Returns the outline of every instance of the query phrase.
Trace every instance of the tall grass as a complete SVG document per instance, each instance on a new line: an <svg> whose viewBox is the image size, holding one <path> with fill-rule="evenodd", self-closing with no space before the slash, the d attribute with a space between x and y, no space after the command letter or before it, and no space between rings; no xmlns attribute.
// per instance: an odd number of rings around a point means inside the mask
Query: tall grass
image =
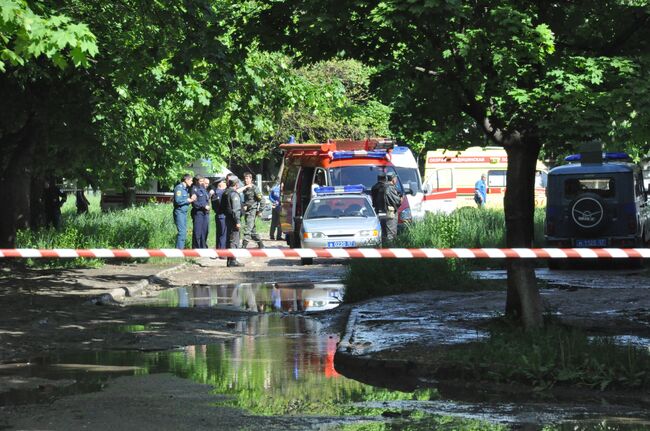
<svg viewBox="0 0 650 431"><path fill-rule="evenodd" d="M367 260L355 260L351 262L346 277L347 287L345 297L345 301L356 301L372 297L423 290L439 289L444 290L473 290L478 288L478 283L469 275L469 270L485 263L454 260L411 259L407 260L396 259L392 260L381 259L381 261ZM397 238L391 246L410 248L428 248L505 247L505 220L503 210L466 207L457 210L450 214L429 214L422 220L411 224ZM536 243L541 244L543 240L544 209L537 209L535 213L535 229Z"/></svg>
<svg viewBox="0 0 650 431"><path fill-rule="evenodd" d="M52 227L18 231L17 244L18 248L37 248L41 249L64 248L82 249L93 248L174 248L176 238L176 229L173 219L173 209L171 204L160 204L154 203L122 210L106 212L100 210L100 194L91 193L87 196L90 202L89 213L81 215L76 215L75 198L71 194L62 207L62 227L59 231ZM28 265L52 267L90 267L102 265L103 260L95 259L59 259L55 260L29 260ZM270 222L258 220L256 229L263 239L268 237ZM214 246L216 229L213 216L211 213L208 244ZM192 219L188 216L186 247L191 246Z"/></svg>
<svg viewBox="0 0 650 431"><path fill-rule="evenodd" d="M405 235L399 237L397 243L403 246L418 247L457 247L461 248L468 247L476 248L487 247L505 247L505 217L502 209L480 209L472 207L463 207L450 214L427 214L423 220L410 225ZM543 242L543 234L545 214L543 208L537 208L534 215L534 225L535 235L534 246L541 246Z"/></svg>

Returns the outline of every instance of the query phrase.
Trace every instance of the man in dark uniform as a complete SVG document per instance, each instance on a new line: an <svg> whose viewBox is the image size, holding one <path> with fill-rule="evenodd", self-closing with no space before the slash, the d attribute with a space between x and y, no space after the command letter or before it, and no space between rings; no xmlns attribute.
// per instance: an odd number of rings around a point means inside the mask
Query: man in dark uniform
<svg viewBox="0 0 650 431"><path fill-rule="evenodd" d="M382 224L382 241L393 241L397 235L397 231L398 217L397 212L401 204L401 196L396 188L397 178L394 172L389 172L387 175L387 182L385 187L383 196L386 213L385 221Z"/></svg>
<svg viewBox="0 0 650 431"><path fill-rule="evenodd" d="M187 214L190 205L193 201L189 194L188 189L192 182L192 178L188 173L182 176L182 180L174 189L174 198L173 202L174 206L173 214L174 220L177 230L176 248L184 250L187 233Z"/></svg>
<svg viewBox="0 0 650 431"><path fill-rule="evenodd" d="M244 234L242 244L242 248L246 248L249 241L253 240L253 241L257 242L259 248L264 248L264 245L259 235L256 231L256 225L255 227L256 218L260 210L260 204L263 198L262 194L252 180L252 173L246 172L244 175L243 206L244 220Z"/></svg>
<svg viewBox="0 0 650 431"><path fill-rule="evenodd" d="M241 198L237 188L239 181L236 176L232 175L228 177L227 184L228 187L224 190L221 200L220 207L225 216L227 233L227 242L226 247L230 249L239 248L240 233L241 223L240 225L241 213ZM227 266L245 266L232 257L228 257Z"/></svg>
<svg viewBox="0 0 650 431"><path fill-rule="evenodd" d="M379 208L381 208L382 212L384 211L383 202L383 194L384 188L386 184L386 172L380 172L377 176L377 183L374 184L371 189L371 196L372 204L378 214L380 212ZM381 204L379 203L381 199Z"/></svg>
<svg viewBox="0 0 650 431"><path fill-rule="evenodd" d="M51 226L58 230L61 228L61 208L67 199L67 195L55 184L55 179L53 178L44 182L44 188L43 197L46 220L46 225Z"/></svg>
<svg viewBox="0 0 650 431"><path fill-rule="evenodd" d="M279 183L276 183L270 191L269 196L269 200L271 203L272 209L272 213L269 237L270 240L282 240L282 233L280 225L281 201L281 187Z"/></svg>
<svg viewBox="0 0 650 431"><path fill-rule="evenodd" d="M225 214L221 207L221 199L226 188L226 183L224 177L218 177L213 184L213 188L214 192L211 197L213 210L215 214L216 232L216 237L215 248L220 249L225 249L227 241L227 232Z"/></svg>
<svg viewBox="0 0 650 431"><path fill-rule="evenodd" d="M191 190L191 195L194 200L192 203L193 235L192 240L192 248L207 248L207 237L209 225L209 220L210 202L208 192L204 185L203 177L200 175L194 176L194 183Z"/></svg>

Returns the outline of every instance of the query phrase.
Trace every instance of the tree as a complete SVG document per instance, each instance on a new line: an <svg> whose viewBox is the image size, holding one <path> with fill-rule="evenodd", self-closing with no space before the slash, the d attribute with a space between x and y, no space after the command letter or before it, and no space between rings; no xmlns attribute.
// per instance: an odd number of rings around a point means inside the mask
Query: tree
<svg viewBox="0 0 650 431"><path fill-rule="evenodd" d="M394 125L407 137L433 130L439 138L452 138L461 134L475 136L479 130L488 141L505 148L509 156L508 187L504 199L508 247L531 247L533 238L534 184L535 163L543 147L548 154L585 139L625 136L635 139L635 145L648 145L647 123L640 121L648 115L646 96L634 92L634 88L648 89L649 6L647 1L610 0L596 3L564 1L544 2L429 0L341 1L286 0L274 3L261 17L262 40L272 41L274 48L284 47L304 61L339 56L358 58L380 70L378 82L384 97L394 102ZM527 329L542 326L542 306L531 261L519 260L508 262L508 291L506 314L521 319Z"/></svg>
<svg viewBox="0 0 650 431"><path fill-rule="evenodd" d="M85 93L85 88L79 85L79 71L74 69L89 66L89 59L98 53L95 37L85 24L74 21L66 15L50 13L46 7L39 3L34 11L24 0L1 0L0 5L0 98L4 101L0 117L0 146L3 150L0 156L0 187L3 191L5 207L0 217L0 247L14 247L16 228L28 227L32 218L30 209L33 201L31 187L35 176L33 159L39 157L47 157L47 143L51 136L48 132L55 124L60 136L70 136L68 126L79 111L75 109L78 96ZM52 79L58 80L59 86L49 86ZM71 109L60 110L61 106L70 106Z"/></svg>

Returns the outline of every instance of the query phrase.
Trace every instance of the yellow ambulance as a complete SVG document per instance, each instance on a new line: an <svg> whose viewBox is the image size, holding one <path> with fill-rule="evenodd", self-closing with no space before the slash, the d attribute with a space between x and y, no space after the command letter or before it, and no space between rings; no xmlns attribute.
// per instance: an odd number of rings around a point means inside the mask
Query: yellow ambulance
<svg viewBox="0 0 650 431"><path fill-rule="evenodd" d="M486 206L496 208L503 207L503 201L506 185L506 176L508 159L506 151L500 147L471 147L461 151L455 150L439 149L427 152L426 156L424 188L427 193L425 197L425 210L430 211L439 211L436 195L444 191L448 200L450 192L455 193L454 200L457 207L476 205L474 198L475 185L483 173L487 176L487 199ZM535 206L542 207L546 205L546 186L548 169L544 163L538 160L536 168L535 193Z"/></svg>

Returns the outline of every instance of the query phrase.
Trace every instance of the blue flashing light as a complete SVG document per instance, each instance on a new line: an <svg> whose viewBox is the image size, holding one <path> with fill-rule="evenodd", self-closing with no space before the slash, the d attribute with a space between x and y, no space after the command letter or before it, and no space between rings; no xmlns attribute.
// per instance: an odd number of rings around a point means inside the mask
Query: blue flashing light
<svg viewBox="0 0 650 431"><path fill-rule="evenodd" d="M290 135L288 143L291 144L292 144L296 143L295 138L293 135Z"/></svg>
<svg viewBox="0 0 650 431"><path fill-rule="evenodd" d="M357 194L365 192L365 187L361 184L357 185L335 186L324 186L318 187L314 189L314 193L318 195L329 194L354 193L358 193Z"/></svg>
<svg viewBox="0 0 650 431"><path fill-rule="evenodd" d="M373 151L334 151L332 154L332 159L337 160L357 158L371 158L382 159L386 158L387 152L384 150L375 150Z"/></svg>
<svg viewBox="0 0 650 431"><path fill-rule="evenodd" d="M626 153L622 152L604 152L602 157L604 161L611 160L613 161L618 160L629 160L630 156ZM573 154L565 157L565 161L570 162L576 162L581 160L581 154Z"/></svg>
<svg viewBox="0 0 650 431"><path fill-rule="evenodd" d="M392 152L395 154L404 154L408 152L409 150L409 148L404 146L394 146Z"/></svg>

